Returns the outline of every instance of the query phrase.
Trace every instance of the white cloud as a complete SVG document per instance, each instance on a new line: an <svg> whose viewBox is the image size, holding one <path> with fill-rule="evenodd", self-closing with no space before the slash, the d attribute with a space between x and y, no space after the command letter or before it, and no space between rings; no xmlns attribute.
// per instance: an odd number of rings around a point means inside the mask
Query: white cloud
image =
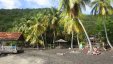
<svg viewBox="0 0 113 64"><path fill-rule="evenodd" d="M31 4L31 3L35 3L33 4L46 7L51 7L52 6L52 2L51 4L50 0L26 0L27 2Z"/></svg>
<svg viewBox="0 0 113 64"><path fill-rule="evenodd" d="M20 0L0 0L0 8L8 9L19 8L21 5L22 4L18 1Z"/></svg>
<svg viewBox="0 0 113 64"><path fill-rule="evenodd" d="M90 14L91 10L91 6L90 8L87 4L86 6L86 10L82 10L83 13L86 14Z"/></svg>
<svg viewBox="0 0 113 64"><path fill-rule="evenodd" d="M42 8L51 7L55 5L54 3L53 5L53 0L0 0L0 9L3 8L3 9L7 9L20 8Z"/></svg>
<svg viewBox="0 0 113 64"><path fill-rule="evenodd" d="M49 0L34 0L37 4L41 5L45 5L46 4L50 5L50 4Z"/></svg>

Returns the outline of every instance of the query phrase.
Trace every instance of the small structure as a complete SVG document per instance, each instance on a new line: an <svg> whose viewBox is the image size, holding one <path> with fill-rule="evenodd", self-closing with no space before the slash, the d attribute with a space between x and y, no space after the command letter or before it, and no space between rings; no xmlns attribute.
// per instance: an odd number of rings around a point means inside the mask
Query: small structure
<svg viewBox="0 0 113 64"><path fill-rule="evenodd" d="M6 32L0 32L0 41L19 41L17 40L24 41L25 40L22 34L23 33L16 32L12 33Z"/></svg>
<svg viewBox="0 0 113 64"><path fill-rule="evenodd" d="M5 44L9 41L12 41L9 43L13 43L11 42L16 41L16 43L19 43L17 41L24 41L25 40L22 34L23 33L13 32L15 33L5 32L0 32L0 52L3 53L16 53L21 50L23 49L16 46L18 45L10 45L10 46Z"/></svg>
<svg viewBox="0 0 113 64"><path fill-rule="evenodd" d="M55 41L56 42L68 42L62 39L60 39Z"/></svg>
<svg viewBox="0 0 113 64"><path fill-rule="evenodd" d="M57 42L58 46L58 48L62 48L64 43L68 41L62 40L64 39L61 39L54 41Z"/></svg>

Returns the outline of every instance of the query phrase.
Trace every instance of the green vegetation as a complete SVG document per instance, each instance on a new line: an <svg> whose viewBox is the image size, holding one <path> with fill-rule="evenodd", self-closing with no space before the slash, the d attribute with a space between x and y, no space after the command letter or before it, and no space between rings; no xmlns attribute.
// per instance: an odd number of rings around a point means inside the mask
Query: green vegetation
<svg viewBox="0 0 113 64"><path fill-rule="evenodd" d="M91 42L87 33L84 26L81 21L79 16L81 11L81 8L85 8L85 3L89 2L89 0L61 0L60 10L61 9L63 9L63 12L62 13L65 19L61 20L65 22L66 23L63 24L67 26L67 32L70 33L70 31L72 35L71 40L71 48L73 48L73 36L74 32L76 32L78 36L78 39L76 40L79 40L79 32L80 34L83 30L87 38L88 42L90 46L90 51L92 51L92 47ZM64 21L68 21L66 22Z"/></svg>
<svg viewBox="0 0 113 64"><path fill-rule="evenodd" d="M96 15L100 15L101 18L102 16L101 20L102 18L102 23L104 27L105 34L107 42L112 49L113 47L110 42L109 39L107 32L106 23L105 19L106 21L106 16L112 14L112 6L109 4L111 3L110 0L107 1L103 0L97 0L93 2L92 1L92 6L94 6L92 10L92 14L93 13ZM95 6L95 4L96 4L96 5Z"/></svg>
<svg viewBox="0 0 113 64"><path fill-rule="evenodd" d="M93 6L92 12L90 12L94 15L85 15L81 13L81 9L84 8L85 10L85 4L89 3L91 1L87 0L71 0L73 1L65 0L61 0L61 2L58 10L54 8L50 8L34 9L14 9L10 10L6 9L1 9L0 12L0 31L3 32L5 31L10 32L21 32L24 34L26 41L30 43L31 44L39 45L43 45L45 47L48 45L46 44L50 44L54 45L55 44L55 40L61 39L61 38L66 40L68 45L72 48L74 47L73 44L80 44L80 42L84 42L89 44L90 46L90 51L92 51L92 46L89 37L90 35L94 35L98 37L102 42L107 42L112 49L113 40L111 39L113 39L112 34L113 36L113 30L112 28L113 24L112 8L110 5L109 1L99 0L97 0L91 3L91 6ZM99 6L95 5L98 4Z"/></svg>

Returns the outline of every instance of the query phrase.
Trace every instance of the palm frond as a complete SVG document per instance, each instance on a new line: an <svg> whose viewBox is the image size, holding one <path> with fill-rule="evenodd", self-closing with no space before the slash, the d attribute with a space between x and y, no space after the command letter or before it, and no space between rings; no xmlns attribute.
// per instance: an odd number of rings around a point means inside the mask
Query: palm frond
<svg viewBox="0 0 113 64"><path fill-rule="evenodd" d="M111 8L110 1L111 0L95 0L97 1L93 1L91 4L92 7L93 5L93 8L91 12L91 13L95 14L94 13L96 14L103 15L108 15Z"/></svg>

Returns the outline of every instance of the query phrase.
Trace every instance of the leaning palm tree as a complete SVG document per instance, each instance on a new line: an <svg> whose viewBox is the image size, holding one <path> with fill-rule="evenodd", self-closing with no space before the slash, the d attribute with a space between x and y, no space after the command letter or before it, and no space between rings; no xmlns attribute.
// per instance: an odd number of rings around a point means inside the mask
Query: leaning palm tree
<svg viewBox="0 0 113 64"><path fill-rule="evenodd" d="M85 8L85 3L90 1L88 0L61 0L61 1L59 9L61 11L66 15L64 16L67 16L68 19L68 16L72 18L71 19L75 22L79 23L82 28L84 31L87 38L88 42L90 46L90 53L92 51L92 47L91 42L87 33L82 23L79 18L79 14L81 11L81 7L84 8ZM65 22L65 17L64 19ZM76 20L78 21L75 21Z"/></svg>
<svg viewBox="0 0 113 64"><path fill-rule="evenodd" d="M60 24L64 26L64 31L68 33L69 34L71 34L71 48L73 48L74 33L76 32L78 34L82 32L83 31L82 28L78 22L72 19L70 19L72 18L68 16L68 18L65 18L65 21L64 18L61 19L59 23ZM66 15L66 17L67 17L67 16Z"/></svg>
<svg viewBox="0 0 113 64"><path fill-rule="evenodd" d="M103 20L103 23L105 34L107 42L112 49L113 47L110 42L108 36L107 32L106 23L104 20L105 18L106 20L106 16L112 14L112 6L110 4L110 0L96 0L92 2L91 5L93 8L91 12L92 14L101 16Z"/></svg>

